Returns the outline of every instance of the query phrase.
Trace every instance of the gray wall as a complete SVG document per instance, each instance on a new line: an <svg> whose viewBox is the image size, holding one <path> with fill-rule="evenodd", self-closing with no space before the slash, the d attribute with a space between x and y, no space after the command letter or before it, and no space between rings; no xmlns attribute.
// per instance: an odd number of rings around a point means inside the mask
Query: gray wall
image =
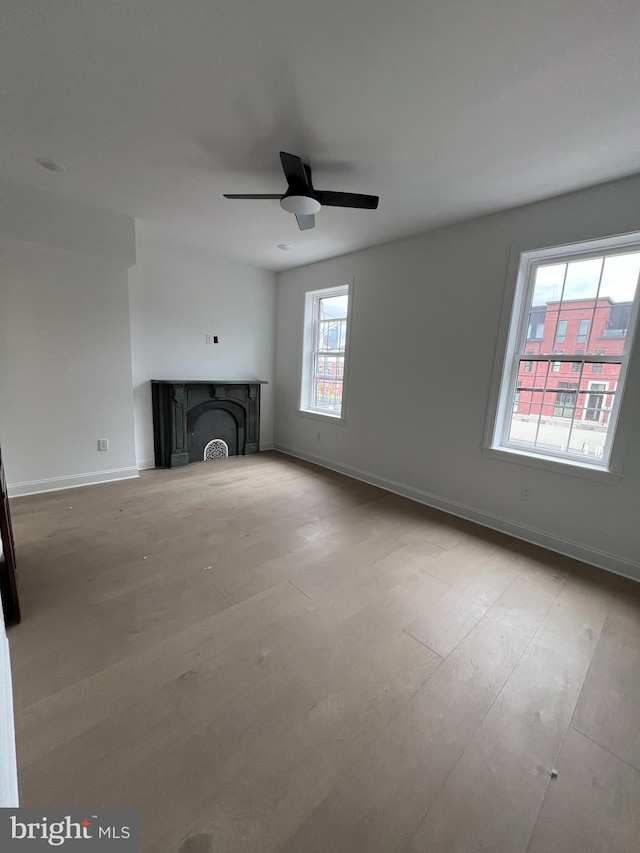
<svg viewBox="0 0 640 853"><path fill-rule="evenodd" d="M127 269L135 260L135 232L133 219L82 205L46 193L5 184L1 187L0 222L0 434L10 494L15 495L138 476L135 464ZM98 438L109 438L110 451L98 452Z"/></svg>
<svg viewBox="0 0 640 853"><path fill-rule="evenodd" d="M150 379L260 379L269 382L261 389L261 448L265 449L273 446L273 418L276 286L274 273L218 257L193 247L178 244L156 234L148 224L136 222L137 264L130 271L130 294L132 349L137 464L140 469L154 466L151 390ZM206 345L207 334L219 336L218 345Z"/></svg>
<svg viewBox="0 0 640 853"><path fill-rule="evenodd" d="M622 481L602 483L483 456L482 446L493 373L501 351L514 283L509 260L521 251L640 230L640 177L635 177L281 273L278 278L275 447L383 486L416 499L610 569L640 579L640 540L637 517L640 500L640 408L635 390L640 384L640 346L636 348L627 383L631 393L620 419L633 437L626 449ZM298 413L304 292L354 281L346 423L322 421ZM523 482L532 490L530 501L519 500Z"/></svg>

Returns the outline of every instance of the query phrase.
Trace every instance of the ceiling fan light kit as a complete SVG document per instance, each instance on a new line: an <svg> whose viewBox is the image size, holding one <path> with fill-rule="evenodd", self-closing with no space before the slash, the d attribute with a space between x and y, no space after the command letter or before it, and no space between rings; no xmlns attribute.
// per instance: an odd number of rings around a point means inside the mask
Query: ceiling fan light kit
<svg viewBox="0 0 640 853"><path fill-rule="evenodd" d="M295 214L300 230L308 230L315 227L315 214L319 212L322 206L331 206L364 209L377 209L379 196L351 193L315 190L312 183L310 167L297 156L280 151L280 158L288 185L287 191L284 195L264 194L224 194L224 198L237 199L279 199L281 207L286 211Z"/></svg>
<svg viewBox="0 0 640 853"><path fill-rule="evenodd" d="M286 211L298 215L312 215L317 213L321 208L320 202L316 199L309 196L297 195L285 195L280 201L280 205Z"/></svg>

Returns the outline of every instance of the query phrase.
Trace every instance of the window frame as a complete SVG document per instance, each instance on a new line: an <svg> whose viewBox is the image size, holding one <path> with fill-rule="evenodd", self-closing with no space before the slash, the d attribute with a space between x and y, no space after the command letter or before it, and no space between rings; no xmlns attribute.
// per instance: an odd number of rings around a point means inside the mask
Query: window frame
<svg viewBox="0 0 640 853"><path fill-rule="evenodd" d="M322 420L342 423L346 421L346 404L349 357L350 329L353 306L353 282L346 284L305 292L303 336L301 372L299 388L298 414ZM312 406L315 375L315 360L318 354L318 333L320 321L319 317L320 299L347 295L347 315L345 325L345 344L343 350L321 353L328 356L340 354L344 360L342 383L342 391L340 413L331 412Z"/></svg>
<svg viewBox="0 0 640 853"><path fill-rule="evenodd" d="M531 250L518 251L512 247L507 284L515 280L515 288L506 291L501 336L503 344L497 351L482 447L483 455L524 465L596 480L620 480L625 449L630 439L632 424L630 418L621 415L634 407L639 395L633 384L627 382L630 365L634 362L638 347L640 303L640 283L637 288L628 325L624 352L616 355L567 353L560 361L568 362L621 364L615 403L611 413L605 448L601 460L583 460L567 453L516 447L505 440L513 408L513 395L520 361L539 361L551 363L555 360L551 354L538 355L527 351L529 312L535 280L532 267L640 251L640 232Z"/></svg>

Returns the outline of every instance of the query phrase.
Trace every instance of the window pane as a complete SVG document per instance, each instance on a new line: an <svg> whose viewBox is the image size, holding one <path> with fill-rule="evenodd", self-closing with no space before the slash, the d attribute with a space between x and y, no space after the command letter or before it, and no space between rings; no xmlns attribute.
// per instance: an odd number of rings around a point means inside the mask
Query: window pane
<svg viewBox="0 0 640 853"><path fill-rule="evenodd" d="M561 300L567 264L563 263L536 267L535 282L532 301L532 306L545 306L548 302Z"/></svg>
<svg viewBox="0 0 640 853"><path fill-rule="evenodd" d="M317 378L338 378L342 379L344 374L344 357L338 356L330 356L316 355L314 374Z"/></svg>
<svg viewBox="0 0 640 853"><path fill-rule="evenodd" d="M598 287L603 264L603 257L585 260L573 261L568 264L565 286L562 298L563 302L574 300L595 299L598 293Z"/></svg>
<svg viewBox="0 0 640 853"><path fill-rule="evenodd" d="M319 320L330 319L346 319L348 307L348 295L344 295L319 298Z"/></svg>
<svg viewBox="0 0 640 853"><path fill-rule="evenodd" d="M314 379L314 388L313 407L320 410L336 414L340 414L341 410L342 394L342 389L343 385L342 380L318 379Z"/></svg>
<svg viewBox="0 0 640 853"><path fill-rule="evenodd" d="M344 351L346 339L346 320L321 320L318 324L318 351Z"/></svg>
<svg viewBox="0 0 640 853"><path fill-rule="evenodd" d="M510 444L523 448L536 448L542 452L563 453L589 461L597 461L602 459L620 372L620 364L593 365L561 362L561 375L554 372L554 362L534 362L535 375L526 371L526 360L521 360L513 397L511 417L508 434ZM590 378L590 368L598 366L608 371L594 382ZM574 364L583 372L578 377L574 371ZM571 380L562 376L573 374Z"/></svg>
<svg viewBox="0 0 640 853"><path fill-rule="evenodd" d="M607 297L616 303L634 301L638 280L640 273L640 253L633 253L624 255L617 255L606 258L602 278L599 297Z"/></svg>

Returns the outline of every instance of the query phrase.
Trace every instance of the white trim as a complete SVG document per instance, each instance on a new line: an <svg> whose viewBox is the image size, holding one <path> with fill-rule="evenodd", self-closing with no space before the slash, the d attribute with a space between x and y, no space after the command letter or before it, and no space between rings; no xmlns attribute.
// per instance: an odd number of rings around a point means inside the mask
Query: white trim
<svg viewBox="0 0 640 853"><path fill-rule="evenodd" d="M587 547L575 541L548 534L541 530L511 520L440 496L402 483L385 478L357 468L307 453L301 450L276 443L275 449L283 453L310 462L410 499L453 515L570 557L636 581L640 581L640 564L626 560L610 553Z"/></svg>
<svg viewBox="0 0 640 853"><path fill-rule="evenodd" d="M138 467L125 467L116 469L78 474L68 475L64 477L57 477L16 483L8 486L9 497L17 497L46 492L79 487L107 482L138 478Z"/></svg>
<svg viewBox="0 0 640 853"><path fill-rule="evenodd" d="M0 672L0 808L14 808L19 806L18 784L12 685L9 645L4 628L4 620L2 616L2 608L0 604Z"/></svg>
<svg viewBox="0 0 640 853"><path fill-rule="evenodd" d="M150 469L155 468L155 458L148 459L138 460L136 466L139 472L141 470L146 470Z"/></svg>
<svg viewBox="0 0 640 853"><path fill-rule="evenodd" d="M300 416L309 418L324 422L345 423L346 421L346 417L333 414L326 412L322 413L314 410L298 409L296 413Z"/></svg>
<svg viewBox="0 0 640 853"><path fill-rule="evenodd" d="M488 458L498 459L505 462L518 464L531 468L537 468L565 476L570 476L602 483L614 484L620 482L623 478L623 473L609 470L601 466L592 466L578 462L569 461L539 454L533 456L527 451L510 448L482 447L482 455Z"/></svg>

